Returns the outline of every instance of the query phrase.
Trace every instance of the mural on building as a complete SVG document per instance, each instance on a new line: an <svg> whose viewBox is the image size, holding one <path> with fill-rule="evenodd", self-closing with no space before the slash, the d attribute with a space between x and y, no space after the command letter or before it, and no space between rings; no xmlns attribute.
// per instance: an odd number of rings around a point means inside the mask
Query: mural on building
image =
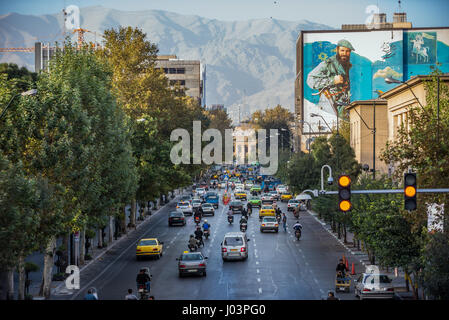
<svg viewBox="0 0 449 320"><path fill-rule="evenodd" d="M387 84L384 78L389 77L402 81L408 80L413 76L431 73L431 66L438 66L442 72L449 72L449 27L440 29L380 30L365 32L303 32L303 65L302 79L304 96L302 102L302 119L311 123L313 131L319 131L318 126L323 125L322 116L330 126L335 126L337 117L346 118L344 107L352 101L374 99L382 92L392 89L397 84ZM311 114L317 114L322 117L311 117ZM308 125L304 130L309 129Z"/></svg>

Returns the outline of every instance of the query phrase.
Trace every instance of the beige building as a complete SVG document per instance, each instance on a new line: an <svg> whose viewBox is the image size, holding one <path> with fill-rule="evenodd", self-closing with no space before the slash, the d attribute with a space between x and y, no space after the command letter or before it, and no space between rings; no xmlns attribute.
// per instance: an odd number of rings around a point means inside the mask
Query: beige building
<svg viewBox="0 0 449 320"><path fill-rule="evenodd" d="M254 134L256 129L249 123L243 123L239 126L234 128L233 134L234 146L234 156L238 163L240 164L256 162L257 160L257 144L256 135L252 136L252 131Z"/></svg>
<svg viewBox="0 0 449 320"><path fill-rule="evenodd" d="M425 81L429 81L432 76L417 76L380 95L380 99L353 102L345 108L349 112L350 126L350 142L355 152L357 161L362 164L368 164L370 169L372 169L373 159L373 138L372 129L376 127L375 148L375 156L376 172L389 173L395 168L388 164L381 162L379 156L388 141L395 141L397 138L398 130L402 125L409 126L408 113L410 109L415 107L420 108L419 102L423 106L427 105L426 96ZM444 85L449 86L449 75L440 76L440 85ZM375 126L373 126L374 121L374 109L375 111ZM366 125L362 122L366 121Z"/></svg>
<svg viewBox="0 0 449 320"><path fill-rule="evenodd" d="M203 98L203 83L201 77L201 68L200 61L196 60L186 60L178 59L176 55L162 55L157 57L156 66L158 68L162 68L170 82L170 85L178 84L186 89L186 95L197 99L200 105Z"/></svg>
<svg viewBox="0 0 449 320"><path fill-rule="evenodd" d="M351 146L354 150L356 159L362 165L368 165L370 170L375 168L376 172L380 171L386 173L389 167L379 159L382 149L384 148L388 138L388 126L387 101L382 99L374 99L376 100L355 101L345 108L349 112L350 130L350 142Z"/></svg>

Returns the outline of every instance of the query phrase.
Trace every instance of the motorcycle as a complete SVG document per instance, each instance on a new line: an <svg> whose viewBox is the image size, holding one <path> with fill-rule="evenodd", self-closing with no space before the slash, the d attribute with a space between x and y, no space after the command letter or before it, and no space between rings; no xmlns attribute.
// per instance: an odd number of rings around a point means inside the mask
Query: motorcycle
<svg viewBox="0 0 449 320"><path fill-rule="evenodd" d="M299 240L301 236L301 231L302 230L299 229L295 230L295 236L297 240Z"/></svg>
<svg viewBox="0 0 449 320"><path fill-rule="evenodd" d="M228 220L229 224L232 224L234 219L235 218L231 215L228 215Z"/></svg>
<svg viewBox="0 0 449 320"><path fill-rule="evenodd" d="M279 225L281 221L281 215L280 214L276 214L276 218Z"/></svg>
<svg viewBox="0 0 449 320"><path fill-rule="evenodd" d="M240 226L240 231L242 232L246 232L247 228L247 223L241 223Z"/></svg>
<svg viewBox="0 0 449 320"><path fill-rule="evenodd" d="M204 248L204 243L202 237L201 238L197 237L195 238L197 241L197 247L200 248L198 247L203 246Z"/></svg>
<svg viewBox="0 0 449 320"><path fill-rule="evenodd" d="M191 251L189 252L194 252L198 249L198 245L193 245L189 243L188 246L189 250Z"/></svg>
<svg viewBox="0 0 449 320"><path fill-rule="evenodd" d="M138 293L139 291L139 299L142 300L148 300L148 293L149 293L146 288L146 285L144 284L139 284Z"/></svg>
<svg viewBox="0 0 449 320"><path fill-rule="evenodd" d="M203 233L206 239L207 240L210 235L210 231L211 230L207 229L203 231Z"/></svg>
<svg viewBox="0 0 449 320"><path fill-rule="evenodd" d="M194 219L195 222L197 226L199 225L201 218L199 216L195 216Z"/></svg>

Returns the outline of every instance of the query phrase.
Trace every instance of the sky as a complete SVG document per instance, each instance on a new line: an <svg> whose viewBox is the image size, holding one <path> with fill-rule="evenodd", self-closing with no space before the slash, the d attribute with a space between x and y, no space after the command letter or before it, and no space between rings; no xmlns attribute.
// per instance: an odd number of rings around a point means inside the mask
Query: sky
<svg viewBox="0 0 449 320"><path fill-rule="evenodd" d="M126 11L163 10L188 15L196 15L207 18L228 21L269 18L292 21L306 20L327 25L336 28L340 28L342 24L363 24L369 16L368 7L375 6L379 8L381 12L386 13L388 22L392 21L393 12L398 12L398 0L260 0L114 0L0 0L0 15L13 12L23 14L41 15L57 13L70 5L75 5L81 8L100 5L104 7ZM408 20L412 22L414 27L428 27L449 26L449 0L401 0L401 7L403 12L407 12Z"/></svg>

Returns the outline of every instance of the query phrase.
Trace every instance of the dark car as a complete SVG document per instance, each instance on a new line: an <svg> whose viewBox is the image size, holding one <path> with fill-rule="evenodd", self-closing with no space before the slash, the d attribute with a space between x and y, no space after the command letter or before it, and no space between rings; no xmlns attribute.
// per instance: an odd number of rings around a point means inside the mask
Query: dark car
<svg viewBox="0 0 449 320"><path fill-rule="evenodd" d="M174 212L170 212L169 216L168 221L169 226L178 225L186 225L186 222L184 214L182 211L172 211Z"/></svg>
<svg viewBox="0 0 449 320"><path fill-rule="evenodd" d="M240 201L231 201L229 205L230 210L234 213L242 213L243 209L243 203Z"/></svg>

